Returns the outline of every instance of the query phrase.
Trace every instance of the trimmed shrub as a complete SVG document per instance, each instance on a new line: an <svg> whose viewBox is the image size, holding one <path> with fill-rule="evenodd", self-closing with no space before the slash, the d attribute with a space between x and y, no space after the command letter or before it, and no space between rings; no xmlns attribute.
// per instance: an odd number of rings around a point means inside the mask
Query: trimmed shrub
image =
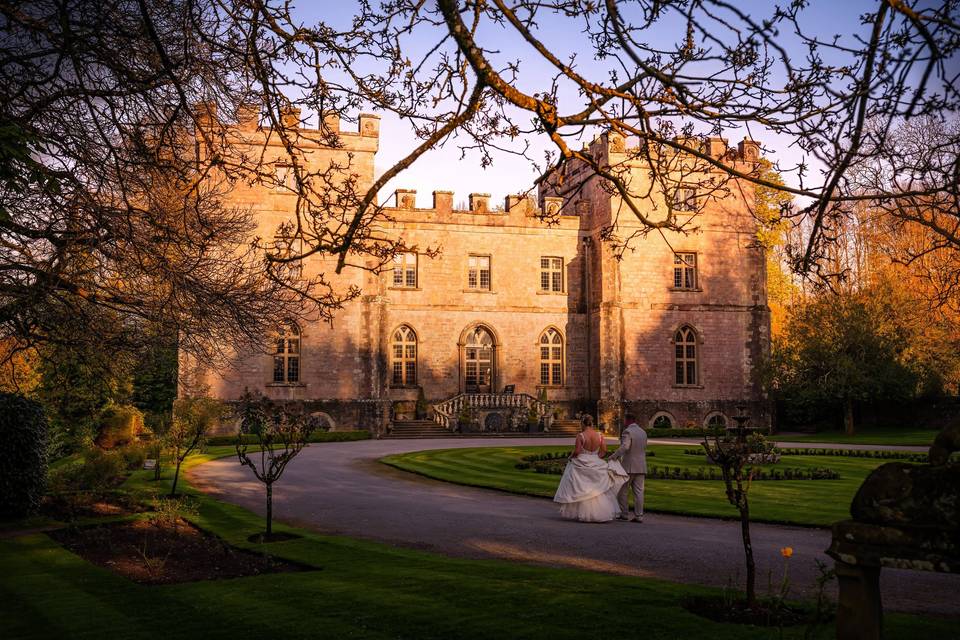
<svg viewBox="0 0 960 640"><path fill-rule="evenodd" d="M715 429L684 428L644 428L649 438L670 438L674 437L703 439L705 435L722 435L726 432L723 428Z"/></svg>
<svg viewBox="0 0 960 640"><path fill-rule="evenodd" d="M47 471L47 441L48 423L40 404L17 394L0 393L0 438L5 448L0 460L0 519L17 518L28 514L38 506L43 495Z"/></svg>
<svg viewBox="0 0 960 640"><path fill-rule="evenodd" d="M142 467L147 457L147 449L146 445L138 443L134 443L126 446L119 450L124 459L128 470L136 470Z"/></svg>
<svg viewBox="0 0 960 640"><path fill-rule="evenodd" d="M97 426L98 434L95 441L98 446L104 449L111 449L134 442L144 428L144 422L143 413L131 405L110 405L100 413Z"/></svg>
<svg viewBox="0 0 960 640"><path fill-rule="evenodd" d="M83 465L78 468L77 475L78 489L96 491L101 491L117 486L126 475L128 465L122 451L104 451L98 448L92 448L86 453Z"/></svg>

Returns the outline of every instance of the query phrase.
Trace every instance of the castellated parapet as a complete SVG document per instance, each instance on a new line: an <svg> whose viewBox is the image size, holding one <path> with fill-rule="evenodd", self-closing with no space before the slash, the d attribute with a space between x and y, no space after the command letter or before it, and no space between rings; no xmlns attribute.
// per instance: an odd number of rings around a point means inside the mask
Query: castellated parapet
<svg viewBox="0 0 960 640"><path fill-rule="evenodd" d="M740 403L750 406L755 422L764 422L766 405L759 382L758 365L770 343L764 256L756 241L751 186L744 183L702 206L694 233L640 234L623 253L609 240L635 232L639 225L616 193L582 167L572 167L566 179L580 179L584 187L572 198L547 179L536 192L508 195L500 205L480 188L464 196L469 206L459 211L452 191L434 190L428 208L414 189L397 188L377 230L416 250L387 263L385 270L348 269L334 275L336 256L313 255L303 262L305 276L324 273L338 292L355 286L362 294L336 312L333 324L305 321L287 331L297 331L299 353L276 353L276 336L264 336L264 351L236 353L229 366L205 369L205 379L216 396L232 401L248 387L280 400L304 400L340 428L367 428L382 434L393 418L413 417L421 393L430 406L462 393L499 392L509 385L518 393L545 396L562 418L590 412L613 431L624 409L634 412L643 424L701 425L729 418ZM313 130L301 115L288 114L286 134L296 141L305 162L316 168L349 161L362 189L373 184L380 123L376 115L359 115L356 131L343 131L340 121L330 114ZM292 192L259 184L235 184L227 203L253 209L263 238L294 214L295 198ZM633 179L643 181L648 172L631 153L628 140L609 132L592 141L586 149L603 166L617 166ZM268 133L252 111L229 129L238 158L263 148ZM750 164L760 145L748 140L732 147L722 138L699 139L709 157ZM272 134L265 151L267 162L282 165L284 149ZM648 198L635 204L655 216L663 202ZM339 146L329 144L333 132Z"/></svg>

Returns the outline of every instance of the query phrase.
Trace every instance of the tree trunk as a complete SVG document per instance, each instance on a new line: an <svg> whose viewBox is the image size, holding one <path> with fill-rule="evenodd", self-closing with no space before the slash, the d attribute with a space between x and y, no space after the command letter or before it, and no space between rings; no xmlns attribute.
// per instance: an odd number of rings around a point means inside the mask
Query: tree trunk
<svg viewBox="0 0 960 640"><path fill-rule="evenodd" d="M746 594L747 606L752 609L756 600L755 591L756 570L754 558L752 550L752 545L750 531L749 506L744 496L742 505L740 509L741 523L741 530L746 562L747 575Z"/></svg>
<svg viewBox="0 0 960 640"><path fill-rule="evenodd" d="M267 503L266 506L266 539L269 540L272 536L272 483L267 483L266 488Z"/></svg>
<svg viewBox="0 0 960 640"><path fill-rule="evenodd" d="M854 410L853 399L849 397L845 399L844 414L844 420L845 434L852 437L855 433L854 418Z"/></svg>
<svg viewBox="0 0 960 640"><path fill-rule="evenodd" d="M170 494L169 493L170 497L176 497L176 492L177 486L179 473L182 461L178 458L177 458L174 476Z"/></svg>
<svg viewBox="0 0 960 640"><path fill-rule="evenodd" d="M161 460L162 448L158 446L156 453L156 460L154 470L154 481L159 482L161 477Z"/></svg>

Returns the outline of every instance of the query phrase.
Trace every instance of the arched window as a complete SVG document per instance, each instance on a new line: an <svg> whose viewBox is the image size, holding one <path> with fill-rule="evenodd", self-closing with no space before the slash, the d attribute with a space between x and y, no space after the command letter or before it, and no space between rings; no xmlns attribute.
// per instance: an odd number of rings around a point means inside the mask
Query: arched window
<svg viewBox="0 0 960 640"><path fill-rule="evenodd" d="M276 337L276 347L274 355L273 383L298 383L300 379L300 368L301 336L299 328L293 323L286 323Z"/></svg>
<svg viewBox="0 0 960 640"><path fill-rule="evenodd" d="M392 343L392 386L412 386L417 384L417 337L413 329L403 324L394 332Z"/></svg>
<svg viewBox="0 0 960 640"><path fill-rule="evenodd" d="M540 351L540 385L560 386L563 384L563 338L555 328L550 328L542 333L539 341Z"/></svg>
<svg viewBox="0 0 960 640"><path fill-rule="evenodd" d="M696 342L696 334L692 328L687 326L679 328L674 337L675 347L675 384L683 386L690 386L697 385L697 365Z"/></svg>
<svg viewBox="0 0 960 640"><path fill-rule="evenodd" d="M709 429L721 429L726 428L727 424L727 420L724 414L720 413L712 413L708 418L706 422L706 427Z"/></svg>
<svg viewBox="0 0 960 640"><path fill-rule="evenodd" d="M673 428L674 424L673 417L667 412L663 411L657 413L650 422L651 428Z"/></svg>

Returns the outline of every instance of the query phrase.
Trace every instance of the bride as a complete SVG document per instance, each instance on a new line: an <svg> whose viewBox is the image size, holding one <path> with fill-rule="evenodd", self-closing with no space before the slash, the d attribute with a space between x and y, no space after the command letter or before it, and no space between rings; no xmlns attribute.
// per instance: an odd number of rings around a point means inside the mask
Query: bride
<svg viewBox="0 0 960 640"><path fill-rule="evenodd" d="M594 428L591 416L585 416L582 421L582 431L576 437L574 451L567 464L554 499L560 506L560 513L563 518L587 522L607 522L613 520L619 510L616 497L619 489L628 480L628 475L618 461L606 461L601 457L607 452L603 436Z"/></svg>

